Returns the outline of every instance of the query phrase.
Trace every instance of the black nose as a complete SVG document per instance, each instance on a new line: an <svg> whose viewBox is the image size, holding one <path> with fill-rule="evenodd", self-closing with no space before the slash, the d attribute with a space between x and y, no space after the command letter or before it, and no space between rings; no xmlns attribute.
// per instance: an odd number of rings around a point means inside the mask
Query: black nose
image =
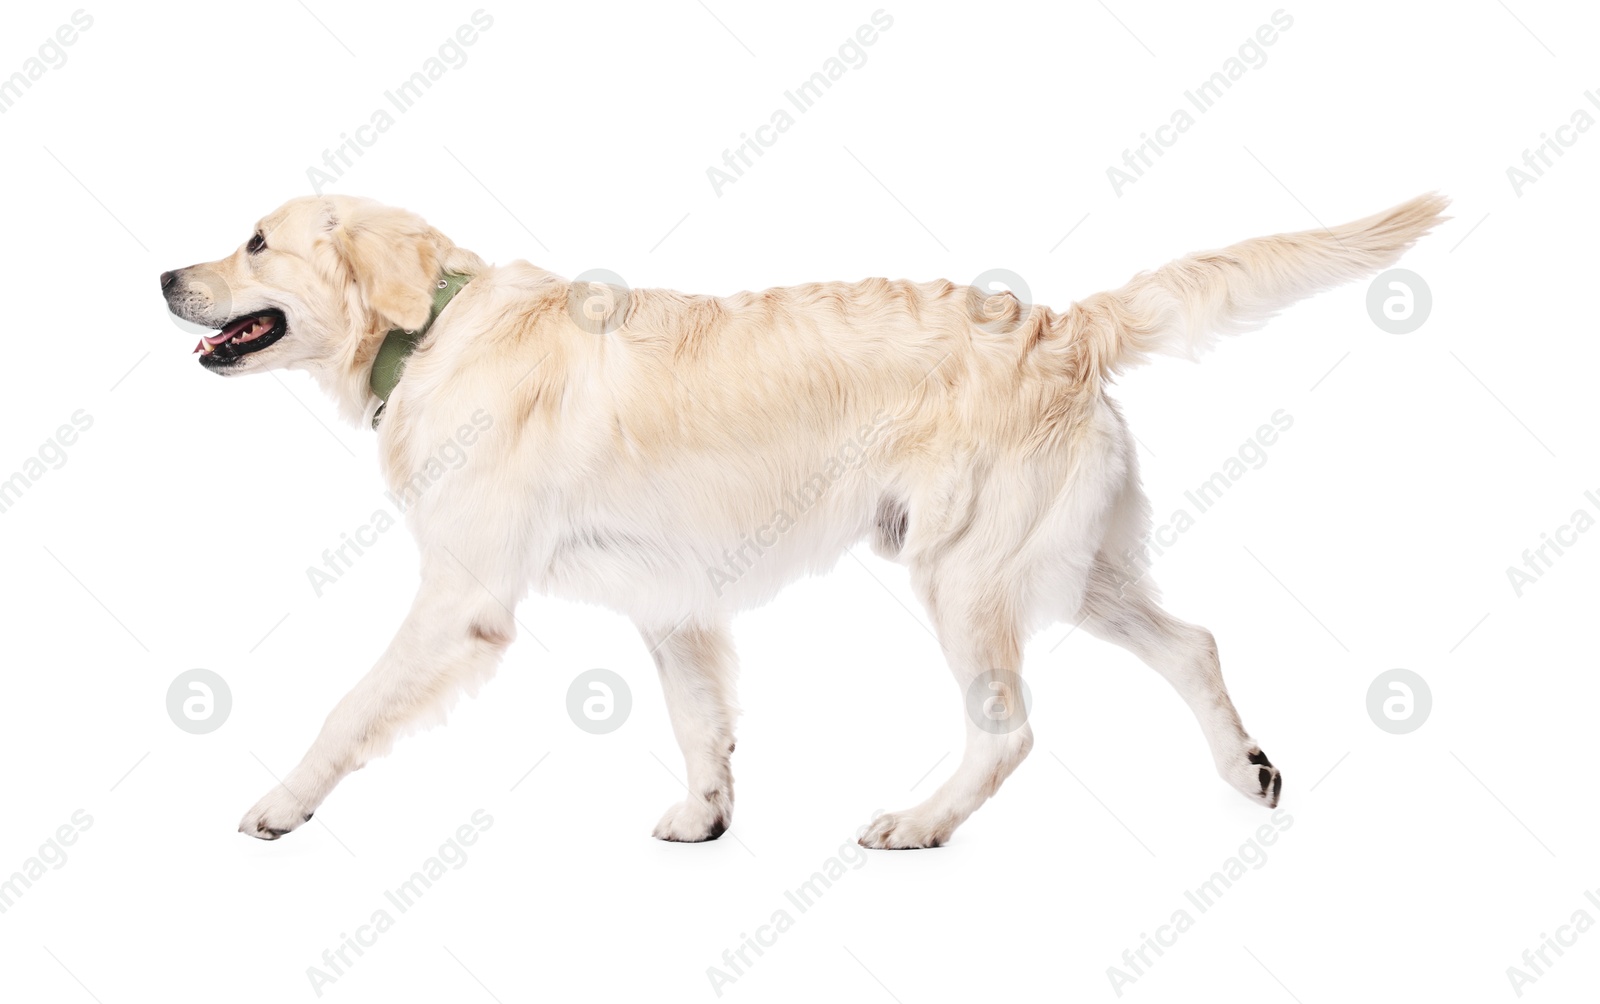
<svg viewBox="0 0 1600 1004"><path fill-rule="evenodd" d="M165 292L177 278L176 272L172 271L164 271L160 276L161 291Z"/></svg>

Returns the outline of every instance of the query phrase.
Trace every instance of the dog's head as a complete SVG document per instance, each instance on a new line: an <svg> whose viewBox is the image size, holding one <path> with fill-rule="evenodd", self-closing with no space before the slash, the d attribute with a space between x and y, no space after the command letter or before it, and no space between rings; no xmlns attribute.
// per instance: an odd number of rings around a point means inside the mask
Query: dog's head
<svg viewBox="0 0 1600 1004"><path fill-rule="evenodd" d="M226 258L161 274L161 290L173 315L214 331L195 347L203 367L226 376L282 368L308 369L336 391L361 384L385 332L393 328L412 330L426 324L440 271L477 271L484 266L474 255L459 249L415 214L351 196L295 198L259 221L236 250Z"/></svg>

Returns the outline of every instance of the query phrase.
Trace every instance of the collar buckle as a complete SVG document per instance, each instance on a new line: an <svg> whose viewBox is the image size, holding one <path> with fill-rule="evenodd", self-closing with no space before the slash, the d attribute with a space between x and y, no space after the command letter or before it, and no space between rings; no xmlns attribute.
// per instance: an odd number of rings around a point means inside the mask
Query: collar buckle
<svg viewBox="0 0 1600 1004"><path fill-rule="evenodd" d="M437 280L428 319L420 328L413 330L392 329L387 332L374 360L369 379L369 387L380 403L372 417L372 427L376 429L387 402L402 374L405 362L427 334L439 316L454 298L472 279L472 275L461 273L446 273Z"/></svg>

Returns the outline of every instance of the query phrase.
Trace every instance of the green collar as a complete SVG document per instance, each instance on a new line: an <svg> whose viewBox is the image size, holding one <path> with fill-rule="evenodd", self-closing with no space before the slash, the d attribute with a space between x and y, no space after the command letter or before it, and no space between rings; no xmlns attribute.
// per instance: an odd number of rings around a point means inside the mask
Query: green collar
<svg viewBox="0 0 1600 1004"><path fill-rule="evenodd" d="M473 278L470 274L446 273L437 280L428 319L419 329L408 331L397 328L388 331L373 362L369 384L373 393L381 402L372 419L373 428L377 427L387 401L399 381L405 363L441 313L461 289Z"/></svg>

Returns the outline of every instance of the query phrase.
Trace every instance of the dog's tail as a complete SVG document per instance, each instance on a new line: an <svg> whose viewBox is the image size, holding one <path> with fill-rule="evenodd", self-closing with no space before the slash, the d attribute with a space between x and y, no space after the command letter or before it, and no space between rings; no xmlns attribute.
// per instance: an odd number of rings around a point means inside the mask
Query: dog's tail
<svg viewBox="0 0 1600 1004"><path fill-rule="evenodd" d="M1137 276L1120 289L1091 295L1074 306L1070 326L1103 377L1144 362L1154 353L1193 358L1212 346L1220 335L1239 333L1261 327L1280 310L1319 291L1375 273L1390 265L1440 221L1450 200L1438 194L1426 194L1375 215L1337 227L1249 239L1221 250L1196 253Z"/></svg>

